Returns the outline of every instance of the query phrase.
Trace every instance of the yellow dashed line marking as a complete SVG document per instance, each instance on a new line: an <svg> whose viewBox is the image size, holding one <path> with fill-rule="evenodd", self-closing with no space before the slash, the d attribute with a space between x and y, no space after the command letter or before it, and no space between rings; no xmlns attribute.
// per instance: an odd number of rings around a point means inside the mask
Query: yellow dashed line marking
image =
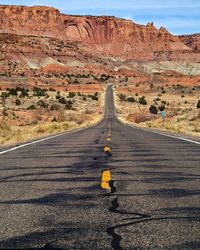
<svg viewBox="0 0 200 250"><path fill-rule="evenodd" d="M111 138L107 138L107 141L111 141Z"/></svg>
<svg viewBox="0 0 200 250"><path fill-rule="evenodd" d="M104 189L110 189L110 187L109 183L111 179L111 175L109 170L104 170L106 171L103 171L101 183L101 188Z"/></svg>
<svg viewBox="0 0 200 250"><path fill-rule="evenodd" d="M104 147L104 152L108 152L112 149L110 147Z"/></svg>

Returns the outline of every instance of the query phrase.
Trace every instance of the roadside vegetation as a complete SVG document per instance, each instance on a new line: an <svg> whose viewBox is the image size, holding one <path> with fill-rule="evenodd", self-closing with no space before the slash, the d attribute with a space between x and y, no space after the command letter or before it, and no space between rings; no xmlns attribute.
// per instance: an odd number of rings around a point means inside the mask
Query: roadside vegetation
<svg viewBox="0 0 200 250"><path fill-rule="evenodd" d="M53 89L43 89L35 86L33 89L28 89L20 87L15 88L9 88L4 91L0 91L0 108L1 112L0 119L0 145L11 144L18 142L24 141L66 131L67 131L94 124L102 118L102 108L104 96L102 92L96 92L89 94L79 92L57 91Z"/></svg>
<svg viewBox="0 0 200 250"><path fill-rule="evenodd" d="M200 87L190 86L185 87L180 84L164 85L157 83L155 87L153 83L139 86L139 84L129 83L123 88L119 86L115 89L115 101L117 109L117 115L122 121L139 126L163 129L162 124L162 111L165 111L166 116L165 119L165 129L173 132L189 134L196 136L200 136Z"/></svg>

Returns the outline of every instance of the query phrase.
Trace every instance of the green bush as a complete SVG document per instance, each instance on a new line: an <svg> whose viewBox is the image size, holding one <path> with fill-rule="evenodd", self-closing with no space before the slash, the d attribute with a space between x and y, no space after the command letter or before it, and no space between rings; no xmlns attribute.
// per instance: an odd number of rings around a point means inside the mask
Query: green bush
<svg viewBox="0 0 200 250"><path fill-rule="evenodd" d="M144 96L143 96L139 98L139 103L142 105L147 105L147 102Z"/></svg>
<svg viewBox="0 0 200 250"><path fill-rule="evenodd" d="M21 103L20 99L17 98L15 102L17 106L18 105L21 105Z"/></svg>
<svg viewBox="0 0 200 250"><path fill-rule="evenodd" d="M152 105L151 105L149 109L150 113L157 114L158 112L158 110L156 106Z"/></svg>

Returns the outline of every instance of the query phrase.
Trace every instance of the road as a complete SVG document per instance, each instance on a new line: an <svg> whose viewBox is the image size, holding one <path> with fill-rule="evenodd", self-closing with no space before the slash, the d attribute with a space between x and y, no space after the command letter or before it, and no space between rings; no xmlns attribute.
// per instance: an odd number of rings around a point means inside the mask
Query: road
<svg viewBox="0 0 200 250"><path fill-rule="evenodd" d="M112 88L107 88L105 117L98 125L73 133L67 133L63 135L23 147L0 155L0 249L137 249L141 250L152 249L200 249L200 158L200 145L191 142L165 136L140 129L125 126L116 119L114 109ZM109 170L111 175L110 190L100 188L102 171ZM104 152L104 146L111 147L111 152Z"/></svg>

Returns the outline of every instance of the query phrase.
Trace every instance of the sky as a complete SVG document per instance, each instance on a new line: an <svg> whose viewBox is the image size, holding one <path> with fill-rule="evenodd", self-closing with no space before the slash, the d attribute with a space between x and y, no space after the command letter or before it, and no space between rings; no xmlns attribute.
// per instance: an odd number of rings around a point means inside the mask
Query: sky
<svg viewBox="0 0 200 250"><path fill-rule="evenodd" d="M166 27L171 33L176 34L185 34L200 33L200 0L125 0L68 0L64 1L60 0L50 0L52 1L44 0L12 0L0 0L0 4L11 5L24 5L31 6L36 5L47 6L51 6L59 9L62 13L80 15L106 15L119 17L123 18L130 19L139 24L146 24L149 22L153 22L156 27L159 28L162 26Z"/></svg>

